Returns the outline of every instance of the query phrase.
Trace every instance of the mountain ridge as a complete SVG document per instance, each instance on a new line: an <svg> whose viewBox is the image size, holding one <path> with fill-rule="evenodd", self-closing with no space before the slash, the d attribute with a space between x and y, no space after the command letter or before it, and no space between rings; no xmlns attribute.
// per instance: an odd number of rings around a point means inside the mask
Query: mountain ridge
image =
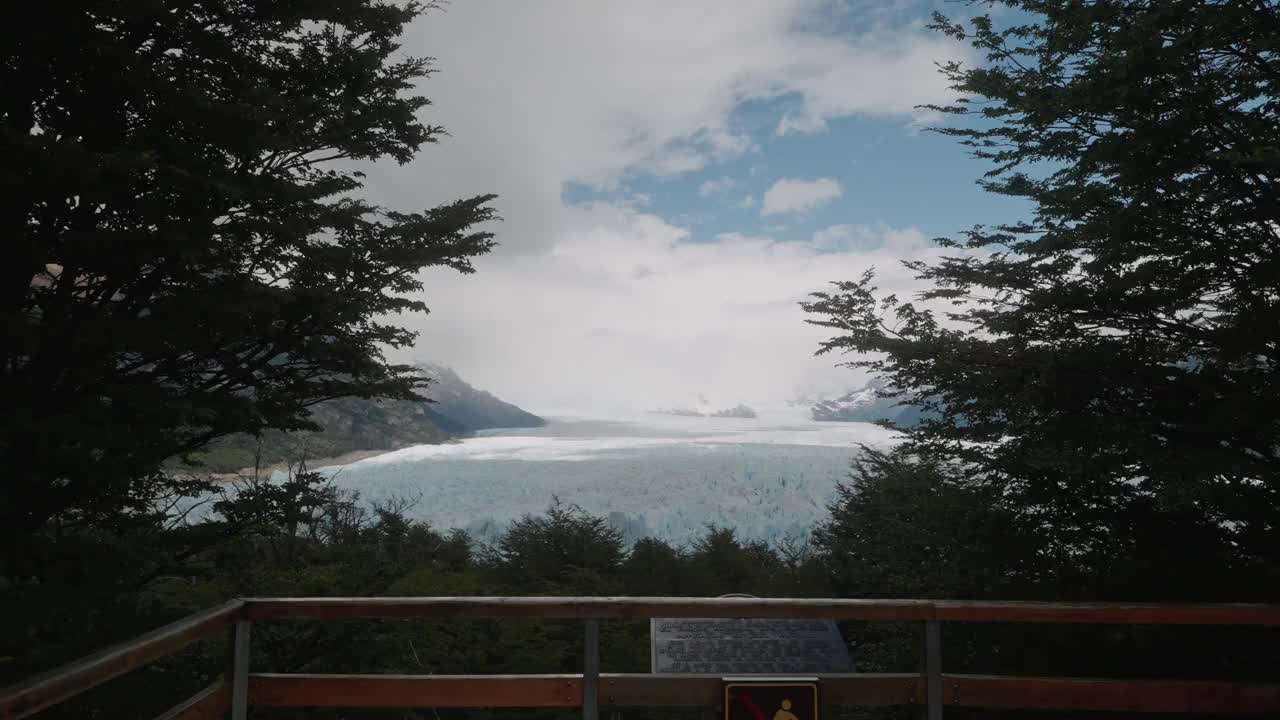
<svg viewBox="0 0 1280 720"><path fill-rule="evenodd" d="M414 365L431 377L433 382L426 388L424 415L442 429L456 436L464 435L480 430L500 428L540 427L547 423L544 419L498 398L491 393L474 387L465 381L450 367L434 363L422 362Z"/></svg>
<svg viewBox="0 0 1280 720"><path fill-rule="evenodd" d="M403 400L340 398L320 403L311 409L311 419L321 426L319 431L287 432L268 430L257 436L238 434L219 438L191 458L201 470L216 473L242 472L259 464L264 467L303 461L313 465L318 461L356 454L386 452L414 445L444 443L482 430L513 427L538 427L546 424L546 420L467 383L453 368L433 363L417 363L416 367L429 376L432 382L420 392L421 400Z"/></svg>

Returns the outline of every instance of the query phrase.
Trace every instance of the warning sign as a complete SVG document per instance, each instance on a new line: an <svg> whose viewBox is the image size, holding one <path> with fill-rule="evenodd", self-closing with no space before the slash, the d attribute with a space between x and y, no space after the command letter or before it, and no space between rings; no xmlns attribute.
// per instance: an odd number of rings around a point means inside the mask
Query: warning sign
<svg viewBox="0 0 1280 720"><path fill-rule="evenodd" d="M724 720L818 720L818 682L814 680L727 680L724 684Z"/></svg>

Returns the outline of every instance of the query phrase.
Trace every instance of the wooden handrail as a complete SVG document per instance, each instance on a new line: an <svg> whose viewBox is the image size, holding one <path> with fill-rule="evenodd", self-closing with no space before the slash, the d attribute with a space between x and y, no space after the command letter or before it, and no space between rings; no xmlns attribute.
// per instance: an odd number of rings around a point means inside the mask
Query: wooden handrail
<svg viewBox="0 0 1280 720"><path fill-rule="evenodd" d="M107 648L87 657L62 666L26 682L0 691L0 718L20 718L28 716L181 649L226 627L240 616L244 609L245 601L237 599L214 608L193 614L136 638Z"/></svg>
<svg viewBox="0 0 1280 720"><path fill-rule="evenodd" d="M0 719L23 718L171 653L236 622L296 618L325 619L370 618L480 618L643 619L659 617L808 618L899 621L1013 623L1077 623L1280 626L1280 606L1251 604L1158 604L1013 602L882 599L603 597L521 597L343 598L241 598L193 615L0 692ZM1178 681L942 675L946 703L998 707L1058 707L1070 709L1130 709L1163 708L1173 712L1242 709L1280 711L1280 685ZM312 702L335 693L390 693L381 700L367 696L365 701L382 706L418 692L423 697L484 697L495 689L529 695L526 700L547 706L582 696L582 676L463 677L427 679L404 677L253 675L249 693L263 704L290 704L290 697ZM919 702L924 680L920 675L866 675L831 678L841 689L835 697L885 704ZM601 677L613 685L613 697L602 687L602 703L617 704L658 697L668 691L655 689L659 676L621 675ZM195 717L222 706L227 686L217 685L173 711L173 717ZM708 678L670 679L675 698L694 699L707 694Z"/></svg>
<svg viewBox="0 0 1280 720"><path fill-rule="evenodd" d="M878 620L978 622L1207 625L1280 625L1280 606L1253 604L1164 604L1024 602L770 598L579 597L402 597L378 598L320 597L316 598L246 598L246 617L251 620L306 618L310 619L520 617L579 619L645 619L659 617L709 617L812 618L847 620Z"/></svg>
<svg viewBox="0 0 1280 720"><path fill-rule="evenodd" d="M644 597L454 597L342 598L246 598L246 616L251 620L291 618L327 619L432 617L439 618L492 618L645 619L657 617L703 617L818 618L883 620L932 620L933 607L930 601L907 600L702 598Z"/></svg>
<svg viewBox="0 0 1280 720"><path fill-rule="evenodd" d="M576 674L538 675L395 675L265 674L250 675L250 699L253 706L288 707L483 707L496 708L581 707L583 703L583 678ZM600 703L609 706L715 706L720 700L722 676L707 674L624 674L608 673L600 675ZM825 701L830 704L892 705L924 702L924 683L918 674L867 674L820 675Z"/></svg>
<svg viewBox="0 0 1280 720"><path fill-rule="evenodd" d="M231 704L231 695L230 688L224 681L217 681L159 716L154 720L225 720Z"/></svg>
<svg viewBox="0 0 1280 720"><path fill-rule="evenodd" d="M935 619L949 622L1091 624L1213 625L1261 626L1280 625L1280 606L1260 604L1164 604L1019 602L995 601L934 601Z"/></svg>
<svg viewBox="0 0 1280 720"><path fill-rule="evenodd" d="M256 674L250 676L250 705L265 707L402 707L581 708L584 684L580 675L478 675L454 676L388 675ZM943 704L969 707L1184 713L1272 713L1280 711L1280 684L1162 680L943 674ZM600 703L610 706L714 706L720 699L722 676L714 675L630 674L601 674ZM817 674L823 686L823 702L832 705L925 705L925 681L919 674Z"/></svg>
<svg viewBox="0 0 1280 720"><path fill-rule="evenodd" d="M1184 680L1075 678L949 674L943 673L943 697L946 704L972 707L1098 711L1222 714L1231 713L1280 713L1280 684Z"/></svg>

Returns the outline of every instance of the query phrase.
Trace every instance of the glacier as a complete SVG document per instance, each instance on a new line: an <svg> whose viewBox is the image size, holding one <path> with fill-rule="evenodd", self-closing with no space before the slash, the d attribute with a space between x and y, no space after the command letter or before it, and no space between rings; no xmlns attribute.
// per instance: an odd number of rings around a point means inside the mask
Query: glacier
<svg viewBox="0 0 1280 720"><path fill-rule="evenodd" d="M888 446L898 439L894 432L865 422L819 423L794 413L781 413L752 419L672 416L648 414L621 419L553 417L545 427L492 431L451 443L415 446L345 465L319 468L337 486L358 491L366 502L398 497L417 499L407 514L440 530L462 528L481 544L495 540L509 523L525 515L542 513L557 500L608 520L629 541L654 536L684 546L704 535L708 525L732 527L740 538L770 542L807 535L813 525L827 516L827 508L859 445Z"/></svg>

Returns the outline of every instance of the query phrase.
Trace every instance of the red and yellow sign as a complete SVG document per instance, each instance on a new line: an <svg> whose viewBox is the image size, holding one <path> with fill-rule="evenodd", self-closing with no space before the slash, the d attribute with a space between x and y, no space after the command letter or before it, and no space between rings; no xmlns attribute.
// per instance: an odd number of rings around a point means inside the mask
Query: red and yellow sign
<svg viewBox="0 0 1280 720"><path fill-rule="evenodd" d="M749 680L727 680L724 684L724 720L818 720L819 697L817 681L807 680L781 680L775 681L763 679L759 681Z"/></svg>

